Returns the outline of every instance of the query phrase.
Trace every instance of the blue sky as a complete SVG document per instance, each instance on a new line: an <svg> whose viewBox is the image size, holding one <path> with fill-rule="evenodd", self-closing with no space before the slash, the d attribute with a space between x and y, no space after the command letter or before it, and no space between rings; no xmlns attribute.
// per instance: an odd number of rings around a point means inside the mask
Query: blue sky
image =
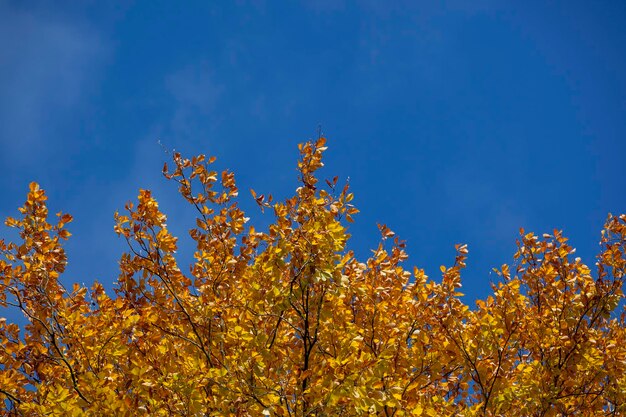
<svg viewBox="0 0 626 417"><path fill-rule="evenodd" d="M488 294L491 268L511 261L519 226L540 233L562 228L584 260L593 265L601 228L608 212L624 213L626 206L626 3L619 1L569 2L444 1L434 2L314 0L310 1L167 2L37 2L0 0L0 177L0 216L15 215L31 181L38 181L48 192L51 209L73 213L66 281L91 283L95 278L111 286L124 245L113 233L113 213L144 188L153 189L175 232L185 240L186 229L193 226L193 214L159 173L167 157L156 141L189 155L204 153L218 156L217 167L236 171L243 204L255 222L264 222L247 192L248 188L285 198L296 186L297 143L315 137L319 123L329 140L324 176L349 178L360 213L351 227L353 249L362 257L378 243L377 222L385 223L408 242L409 262L437 278L439 265L452 263L455 243L469 243L470 255L463 288L470 299ZM191 255L187 244L180 257ZM13 237L5 227L0 236Z"/></svg>

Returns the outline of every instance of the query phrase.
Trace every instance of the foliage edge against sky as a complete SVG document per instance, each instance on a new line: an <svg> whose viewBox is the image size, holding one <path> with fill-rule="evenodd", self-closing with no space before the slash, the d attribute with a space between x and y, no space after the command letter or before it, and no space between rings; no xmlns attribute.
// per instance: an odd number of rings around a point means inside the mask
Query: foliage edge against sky
<svg viewBox="0 0 626 417"><path fill-rule="evenodd" d="M406 246L386 225L380 225L381 241L369 259L361 263L349 249L346 223L356 213L348 187L339 187L337 178L323 182L316 177L326 147L324 138L300 145L299 186L293 196L282 202L251 192L261 208L273 211L275 219L266 232L257 231L237 204L238 191L232 171L214 172L213 159L200 155L188 160L175 152L172 169L165 165L163 175L178 184L180 195L197 211L196 225L189 233L196 246L194 263L187 272L179 267L176 256L178 241L167 228L166 218L150 190L140 190L137 201L115 216L117 234L129 244L120 261L120 273L114 294L107 294L101 284L66 288L58 281L68 261L62 243L71 236L65 227L73 218L61 212L49 223L46 193L33 182L19 217L7 219L6 225L19 230L19 242L0 241L1 306L22 312L28 321L23 327L0 319L0 392L6 415L264 415L295 416L409 415L510 416L623 415L626 411L626 317L619 311L626 260L626 215L608 216L594 275L559 231L542 235L520 231L514 265L502 265L492 294L472 308L461 301L461 276L468 254L467 245L457 245L454 264L441 267L442 279L434 282L421 269L405 270Z"/></svg>

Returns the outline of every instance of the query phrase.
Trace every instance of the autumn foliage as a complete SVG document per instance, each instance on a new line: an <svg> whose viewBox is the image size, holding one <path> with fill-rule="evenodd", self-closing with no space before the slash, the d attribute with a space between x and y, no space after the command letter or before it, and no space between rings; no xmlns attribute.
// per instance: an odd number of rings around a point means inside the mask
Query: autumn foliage
<svg viewBox="0 0 626 417"><path fill-rule="evenodd" d="M129 244L121 259L115 293L107 293L102 286L64 288L59 279L67 263L63 246L71 216L60 213L50 221L44 191L34 182L19 216L5 221L20 232L18 243L0 242L0 306L25 315L24 327L0 318L0 395L4 416L133 416L137 415L214 416L626 416L626 332L622 290L626 260L626 215L608 216L593 270L577 257L560 231L546 236L521 231L513 264L498 268L499 282L493 286L493 295L470 306L460 299L461 275L469 249L458 244L453 265L441 268L442 277L433 281L420 269L405 269L405 244L383 225L381 242L368 260L358 261L348 245L347 223L357 211L351 204L352 194L336 180L319 182L314 173L321 167L325 139L300 146L299 172L301 185L293 197L278 203L252 192L258 204L276 217L266 231L255 230L239 207L233 173L212 171L213 158L173 156L173 168L164 167L164 177L177 183L182 197L198 214L189 236L195 243L195 262L189 267L177 264L177 239L168 230L165 217L149 190L140 190L137 201L115 216L115 232Z"/></svg>

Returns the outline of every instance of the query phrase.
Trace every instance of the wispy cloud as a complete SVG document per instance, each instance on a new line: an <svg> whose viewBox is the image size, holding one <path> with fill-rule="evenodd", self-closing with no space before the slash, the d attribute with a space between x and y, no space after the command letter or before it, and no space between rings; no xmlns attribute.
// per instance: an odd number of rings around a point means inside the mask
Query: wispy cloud
<svg viewBox="0 0 626 417"><path fill-rule="evenodd" d="M124 212L125 201L136 201L138 188L151 189L167 216L170 229L181 238L180 256L186 259L191 258L192 249L189 245L186 230L194 224L187 224L193 212L177 193L177 187L163 178L161 171L164 161L170 162L171 156L159 145L158 140L163 139L163 145L168 152L174 149L182 151L189 139L196 139L209 130L212 123L216 122L215 111L224 88L216 83L208 65L199 64L186 66L164 77L157 100L168 103L164 106L170 112L164 118L148 128L142 137L128 142L127 147L128 159L114 168L125 173L115 181L104 181L95 177L82 182L81 188L77 190L72 201L67 203L77 215L73 226L77 233L67 246L72 259L89 259L89 262L70 263L66 276L88 282L97 279L110 286L115 280L118 272L117 262L122 252L128 248L113 232L113 213L117 211ZM91 244L85 245L91 236L99 236Z"/></svg>
<svg viewBox="0 0 626 417"><path fill-rule="evenodd" d="M206 131L205 126L212 124L216 124L220 121L215 117L215 110L217 102L224 90L224 86L216 82L210 67L206 64L198 64L185 67L167 76L165 85L174 102L174 108L170 124L171 133L176 137L184 138L193 138L199 133Z"/></svg>
<svg viewBox="0 0 626 417"><path fill-rule="evenodd" d="M34 147L48 147L45 132L57 128L74 116L100 67L107 52L105 42L93 29L74 21L65 20L49 13L24 11L5 3L0 3L0 92L0 141L4 157L13 161L32 157L28 151Z"/></svg>

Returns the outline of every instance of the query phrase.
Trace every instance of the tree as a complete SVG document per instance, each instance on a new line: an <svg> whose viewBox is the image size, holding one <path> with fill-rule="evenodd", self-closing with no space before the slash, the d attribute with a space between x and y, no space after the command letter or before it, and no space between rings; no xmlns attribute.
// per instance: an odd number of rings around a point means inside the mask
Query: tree
<svg viewBox="0 0 626 417"><path fill-rule="evenodd" d="M20 231L19 243L0 242L1 306L21 310L28 322L23 328L0 319L0 391L5 415L37 415L332 416L378 415L383 416L626 416L626 354L625 315L618 312L626 263L626 215L608 217L602 237L595 278L560 232L541 236L521 231L513 267L502 265L492 295L471 308L460 300L461 275L468 252L467 245L457 245L454 265L441 268L442 280L430 280L421 269L405 270L405 245L385 226L380 226L381 242L368 260L360 263L349 249L346 224L357 211L351 204L353 195L334 178L321 187L314 173L322 166L325 139L300 146L299 170L301 186L283 203L252 193L260 207L274 211L275 219L266 232L255 230L235 201L238 193L232 172L216 173L203 155L189 159L173 154L173 171L164 166L164 177L178 183L180 194L197 212L196 224L189 234L196 244L195 261L185 273L176 262L177 239L167 230L166 219L149 190L140 190L137 204L128 204L124 214L115 213L115 232L128 242L128 252L122 255L115 295L107 294L102 286L64 288L59 280L67 261L63 246L71 216L59 212L54 222L49 221L45 192L33 183L19 218L8 218L6 224Z"/></svg>

